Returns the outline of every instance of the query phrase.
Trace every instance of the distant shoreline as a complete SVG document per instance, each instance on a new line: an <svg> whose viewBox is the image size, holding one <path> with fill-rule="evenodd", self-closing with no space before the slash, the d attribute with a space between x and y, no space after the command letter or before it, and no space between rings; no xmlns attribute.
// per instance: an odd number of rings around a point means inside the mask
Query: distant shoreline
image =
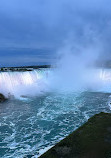
<svg viewBox="0 0 111 158"><path fill-rule="evenodd" d="M24 66L10 67L1 67L0 70L1 72L12 71L33 71L33 69L37 69L46 68L51 68L51 65L38 65L36 66Z"/></svg>

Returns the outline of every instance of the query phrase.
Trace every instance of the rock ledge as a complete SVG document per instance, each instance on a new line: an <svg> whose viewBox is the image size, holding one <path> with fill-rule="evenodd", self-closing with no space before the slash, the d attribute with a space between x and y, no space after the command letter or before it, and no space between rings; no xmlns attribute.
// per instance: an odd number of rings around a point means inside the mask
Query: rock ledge
<svg viewBox="0 0 111 158"><path fill-rule="evenodd" d="M0 103L3 102L7 100L4 95L0 93Z"/></svg>
<svg viewBox="0 0 111 158"><path fill-rule="evenodd" d="M39 157L42 158L111 158L111 115L110 113L106 113L100 112L102 113L98 114L95 115L91 118L83 125L71 134L57 144L45 153Z"/></svg>

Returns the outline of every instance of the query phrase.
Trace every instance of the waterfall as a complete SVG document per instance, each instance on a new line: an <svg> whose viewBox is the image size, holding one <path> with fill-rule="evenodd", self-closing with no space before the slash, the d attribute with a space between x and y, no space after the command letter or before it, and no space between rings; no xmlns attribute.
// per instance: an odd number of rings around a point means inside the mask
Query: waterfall
<svg viewBox="0 0 111 158"><path fill-rule="evenodd" d="M72 86L72 81L71 84L69 79L68 81L68 77L65 79L62 73L57 73L57 71L54 71L47 69L43 70L37 70L21 72L17 71L13 72L0 72L0 93L4 94L7 97L13 96L17 98L23 97L24 98L30 96L34 96L45 93L46 92L50 90L57 90L60 92L63 83L64 87L64 89L62 90L74 91L72 90L76 91L76 89L73 89L73 86L71 90L70 83ZM109 69L95 69L88 71L89 76L85 73L84 72L85 78L86 79L80 82L79 83L79 90L85 90L100 91L111 92L111 70ZM76 79L75 81L73 78L73 85L76 84L77 85ZM78 77L76 73L75 76L77 79ZM67 89L67 87L70 87L70 89ZM70 73L66 72L68 76L68 74ZM82 78L79 78L80 79L82 80ZM67 79L67 83L66 80Z"/></svg>
<svg viewBox="0 0 111 158"><path fill-rule="evenodd" d="M111 69L101 69L100 76L101 79L105 81L106 80L107 81L111 81Z"/></svg>
<svg viewBox="0 0 111 158"><path fill-rule="evenodd" d="M0 75L0 93L3 93L6 97L10 97L8 96L12 95L16 97L28 95L33 95L38 93L43 92L44 89L46 88L47 82L48 71L44 70L44 71L39 70L35 70L33 71L19 72L15 71L17 72L1 72Z"/></svg>

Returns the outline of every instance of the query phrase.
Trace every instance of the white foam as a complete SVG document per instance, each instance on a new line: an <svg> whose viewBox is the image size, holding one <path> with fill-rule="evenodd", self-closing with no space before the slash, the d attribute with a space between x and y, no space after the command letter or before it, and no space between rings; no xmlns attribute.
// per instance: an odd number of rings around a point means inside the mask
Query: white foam
<svg viewBox="0 0 111 158"><path fill-rule="evenodd" d="M108 105L111 111L111 94L108 99Z"/></svg>
<svg viewBox="0 0 111 158"><path fill-rule="evenodd" d="M35 156L39 156L38 157L45 153L47 151L54 146L49 146L47 147L46 147L42 149L39 150L39 154ZM35 158L34 156L33 158Z"/></svg>

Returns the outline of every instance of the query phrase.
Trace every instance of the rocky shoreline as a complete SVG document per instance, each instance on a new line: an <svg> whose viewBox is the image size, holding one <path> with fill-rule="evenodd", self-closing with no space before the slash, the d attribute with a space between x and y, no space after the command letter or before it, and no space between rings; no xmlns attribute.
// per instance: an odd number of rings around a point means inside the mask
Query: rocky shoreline
<svg viewBox="0 0 111 158"><path fill-rule="evenodd" d="M102 113L97 114L92 117L83 125L71 134L57 144L45 153L39 157L42 158L111 158L111 113L106 113L100 112Z"/></svg>

